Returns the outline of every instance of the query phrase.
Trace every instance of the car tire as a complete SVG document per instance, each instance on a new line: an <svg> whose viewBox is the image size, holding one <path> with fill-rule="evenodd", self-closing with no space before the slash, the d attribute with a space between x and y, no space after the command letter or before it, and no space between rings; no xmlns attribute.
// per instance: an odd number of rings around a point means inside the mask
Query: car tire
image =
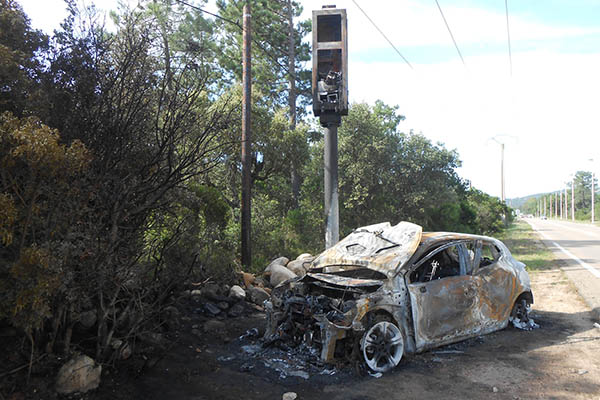
<svg viewBox="0 0 600 400"><path fill-rule="evenodd" d="M401 329L387 318L383 317L377 317L366 331L361 340L361 352L365 363L368 368L375 372L386 372L397 366L403 356L404 348L404 339Z"/></svg>
<svg viewBox="0 0 600 400"><path fill-rule="evenodd" d="M530 303L526 297L521 296L517 300L513 306L509 319L509 323L511 323L515 328L520 329L528 330L533 329L536 325L529 315L531 307Z"/></svg>

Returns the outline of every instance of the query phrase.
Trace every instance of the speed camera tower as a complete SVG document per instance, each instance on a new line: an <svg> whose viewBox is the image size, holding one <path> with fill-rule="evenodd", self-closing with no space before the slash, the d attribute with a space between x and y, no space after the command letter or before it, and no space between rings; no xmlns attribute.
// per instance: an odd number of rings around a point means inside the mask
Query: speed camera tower
<svg viewBox="0 0 600 400"><path fill-rule="evenodd" d="M348 114L348 73L347 34L347 18L345 9L337 9L333 6L325 6L320 10L313 10L312 18L313 48L312 88L313 112L315 116L319 117L320 123L325 129L324 170L325 213L326 225L326 248L329 248L339 241L338 170L338 150L337 129L341 123L341 116Z"/></svg>

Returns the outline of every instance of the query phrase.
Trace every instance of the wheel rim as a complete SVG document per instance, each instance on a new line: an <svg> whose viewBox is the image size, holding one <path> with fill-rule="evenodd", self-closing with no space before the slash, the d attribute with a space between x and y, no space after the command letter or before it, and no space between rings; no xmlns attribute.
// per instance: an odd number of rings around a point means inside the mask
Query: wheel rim
<svg viewBox="0 0 600 400"><path fill-rule="evenodd" d="M398 327L394 324L386 321L382 321L372 326L365 334L362 341L362 350L364 359L368 367L375 372L385 372L395 367L401 360L403 353L403 339L402 334Z"/></svg>

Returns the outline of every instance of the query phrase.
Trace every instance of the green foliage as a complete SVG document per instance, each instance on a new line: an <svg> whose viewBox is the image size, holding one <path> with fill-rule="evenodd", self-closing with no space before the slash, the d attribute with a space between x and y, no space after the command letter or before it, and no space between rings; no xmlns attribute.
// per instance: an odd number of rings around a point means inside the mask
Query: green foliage
<svg viewBox="0 0 600 400"><path fill-rule="evenodd" d="M35 100L39 88L36 88L35 82L41 71L41 60L38 56L38 52L46 50L48 39L41 31L31 29L29 20L18 3L12 0L0 0L0 81L2 85L0 92L0 112L9 111L17 115L22 115L32 108L30 103Z"/></svg>
<svg viewBox="0 0 600 400"><path fill-rule="evenodd" d="M288 87L287 80L290 75L288 45L290 28L287 15L289 11L286 3L283 7L280 0L260 0L251 2L252 20L251 18L253 40L252 45L252 66L253 86L265 94L269 100L269 104L273 106L281 106L287 103L286 91ZM221 20L217 21L221 32L219 62L225 73L222 77L231 83L241 81L242 67L241 58L242 44L242 11L245 1L237 0L217 0L219 14L231 21L237 22L237 25ZM295 84L298 89L301 104L306 105L310 96L310 71L302 68L310 58L310 47L301 40L310 32L311 26L310 20L294 23L293 29L295 48L295 56L293 62L295 66ZM296 19L302 12L302 8L298 1L292 1L292 13ZM303 113L303 108L298 108L299 113Z"/></svg>
<svg viewBox="0 0 600 400"><path fill-rule="evenodd" d="M0 299L0 317L8 318L15 325L29 332L41 327L45 319L51 316L51 305L58 294L66 277L63 269L70 256L53 245L67 239L73 230L70 223L80 217L80 209L69 207L80 195L77 187L89 164L90 156L84 145L76 140L69 146L61 145L58 133L34 118L19 119L8 112L0 115L0 229L2 266L0 270L0 284L3 295Z"/></svg>

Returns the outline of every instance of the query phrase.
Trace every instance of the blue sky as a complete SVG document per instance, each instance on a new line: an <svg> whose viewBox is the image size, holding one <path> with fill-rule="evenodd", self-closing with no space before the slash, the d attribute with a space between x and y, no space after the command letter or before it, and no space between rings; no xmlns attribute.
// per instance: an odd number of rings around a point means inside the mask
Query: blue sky
<svg viewBox="0 0 600 400"><path fill-rule="evenodd" d="M600 128L597 115L600 105L600 0L508 0L512 50L513 74L509 71L504 0L438 0L465 59L466 67L460 61L434 0L356 0L415 68L410 69L350 0L301 0L305 10L302 18L310 18L311 9L320 9L323 4L334 4L348 11L349 49L349 89L351 101L372 103L377 99L399 106L406 119L402 124L402 130L420 132L429 138L459 152L464 165L458 170L463 178L471 180L474 186L493 195L500 196L500 147L490 138L497 137L506 142L505 169L507 198L561 189L574 171L586 169L600 171ZM21 0L35 27L51 31L65 15L62 0ZM117 0L96 0L96 6L105 9L115 8Z"/></svg>

